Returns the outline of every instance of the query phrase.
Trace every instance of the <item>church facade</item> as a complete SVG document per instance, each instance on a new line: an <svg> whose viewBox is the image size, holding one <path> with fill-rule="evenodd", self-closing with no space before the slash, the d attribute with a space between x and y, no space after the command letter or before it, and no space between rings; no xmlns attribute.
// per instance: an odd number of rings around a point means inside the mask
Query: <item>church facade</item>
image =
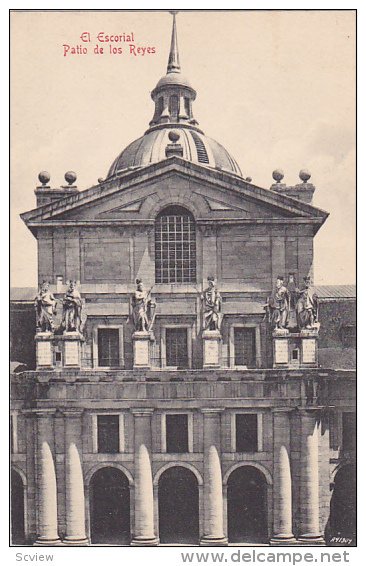
<svg viewBox="0 0 366 566"><path fill-rule="evenodd" d="M74 172L66 173L67 186L51 189L47 172L40 173L36 209L21 215L38 242L38 293L35 300L36 327L27 342L34 340L35 366L12 375L12 508L13 544L24 542L40 545L130 544L135 545L180 544L222 545L239 543L312 545L329 543L329 535L354 538L354 446L355 368L332 364L321 348L323 300L313 283L313 243L328 214L312 205L314 189L309 171L301 170L299 185L287 187L279 170L274 171L271 189L260 188L243 176L234 158L221 145L204 134L192 113L196 92L180 70L175 15L167 72L151 93L156 108L146 133L123 150L111 166L106 179L79 193ZM337 330L352 342L353 324ZM331 328L327 334L330 349L333 341Z"/></svg>

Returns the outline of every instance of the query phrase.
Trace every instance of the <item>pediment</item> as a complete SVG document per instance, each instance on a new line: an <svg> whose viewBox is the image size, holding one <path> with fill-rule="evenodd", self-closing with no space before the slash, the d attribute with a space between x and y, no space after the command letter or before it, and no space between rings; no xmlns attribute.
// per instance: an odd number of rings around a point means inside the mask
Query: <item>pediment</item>
<svg viewBox="0 0 366 566"><path fill-rule="evenodd" d="M188 162L182 159L174 157L129 173L123 176L111 179L106 182L71 196L21 215L23 219L29 227L43 224L44 221L64 222L96 222L106 220L126 221L135 220L153 220L158 212L165 206L176 204L187 207L198 219L222 221L226 219L231 220L272 219L309 218L316 219L319 227L329 214L310 205L294 199L254 185L240 178Z"/></svg>
<svg viewBox="0 0 366 566"><path fill-rule="evenodd" d="M139 213L142 206L145 201L146 201L147 197L136 199L123 204L119 206L113 207L98 213L95 217L106 218L113 218L124 217L126 213Z"/></svg>
<svg viewBox="0 0 366 566"><path fill-rule="evenodd" d="M231 204L222 200L217 200L217 199L205 196L206 197L203 197L207 204L211 212L212 211L238 211L238 210L242 212L249 213L249 210L244 207L245 206L239 207Z"/></svg>

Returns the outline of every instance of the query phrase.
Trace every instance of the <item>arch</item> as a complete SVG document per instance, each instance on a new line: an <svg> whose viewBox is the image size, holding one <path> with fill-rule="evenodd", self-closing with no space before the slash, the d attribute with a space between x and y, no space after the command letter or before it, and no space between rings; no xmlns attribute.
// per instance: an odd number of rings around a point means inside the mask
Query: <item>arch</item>
<svg viewBox="0 0 366 566"><path fill-rule="evenodd" d="M161 543L198 544L199 540L199 487L197 477L194 472L186 466L174 465L168 467L165 471L161 473L158 482L158 505L159 527L159 535Z"/></svg>
<svg viewBox="0 0 366 566"><path fill-rule="evenodd" d="M268 485L266 477L258 467L247 464L234 467L227 479L227 508L228 530L228 541L234 543L244 542L253 544L267 542L268 534Z"/></svg>
<svg viewBox="0 0 366 566"><path fill-rule="evenodd" d="M356 465L352 463L348 463L337 469L334 478L334 486L330 504L330 526L331 536L336 537L344 537L351 538L355 543L356 533Z"/></svg>
<svg viewBox="0 0 366 566"><path fill-rule="evenodd" d="M150 208L148 215L149 219L155 219L167 208L171 206L180 206L186 209L193 217L195 219L200 216L200 210L189 197L183 194L174 195L174 199L170 193L169 194L160 199L156 204Z"/></svg>
<svg viewBox="0 0 366 566"><path fill-rule="evenodd" d="M265 466L257 462L248 462L242 461L235 464L229 468L223 477L223 485L226 486L228 481L229 477L233 471L240 467L247 466L251 466L258 469L265 476L266 482L268 486L272 486L273 483L271 474Z"/></svg>
<svg viewBox="0 0 366 566"><path fill-rule="evenodd" d="M22 469L18 466L16 464L12 464L11 467L12 470L14 470L14 472L18 473L22 480L24 488L26 488L28 484L27 483L27 479L26 475Z"/></svg>
<svg viewBox="0 0 366 566"><path fill-rule="evenodd" d="M11 469L11 540L13 545L21 545L25 543L26 534L25 507L25 497L26 483L22 478L26 479L24 473L14 466Z"/></svg>
<svg viewBox="0 0 366 566"><path fill-rule="evenodd" d="M98 468L90 478L89 487L90 517L90 527L91 543L104 544L125 545L130 543L131 537L130 488L130 483L125 473L116 466L110 466L106 465Z"/></svg>
<svg viewBox="0 0 366 566"><path fill-rule="evenodd" d="M196 477L199 486L203 486L203 480L202 476L198 470L191 464L187 462L169 462L162 466L155 474L153 480L153 485L158 486L159 479L162 474L167 470L172 467L184 467L191 471Z"/></svg>
<svg viewBox="0 0 366 566"><path fill-rule="evenodd" d="M87 488L90 484L90 481L95 472L102 468L109 467L113 467L119 469L127 478L129 482L130 487L134 485L134 480L132 475L130 471L122 465L118 463L114 462L101 462L103 463L96 464L85 473L85 485Z"/></svg>

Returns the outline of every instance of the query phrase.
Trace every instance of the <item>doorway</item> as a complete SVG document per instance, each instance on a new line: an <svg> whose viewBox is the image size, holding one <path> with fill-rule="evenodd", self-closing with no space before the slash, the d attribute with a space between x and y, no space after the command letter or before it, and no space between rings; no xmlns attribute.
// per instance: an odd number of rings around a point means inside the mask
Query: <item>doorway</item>
<svg viewBox="0 0 366 566"><path fill-rule="evenodd" d="M126 545L130 543L131 536L130 527L130 497L129 482L125 474L119 469L112 467L105 467L96 471L92 477L90 484L90 516L91 538L92 544Z"/></svg>
<svg viewBox="0 0 366 566"><path fill-rule="evenodd" d="M12 469L11 472L11 539L13 545L20 545L25 544L25 528L24 513L25 509L24 504L24 488L23 481L19 473Z"/></svg>
<svg viewBox="0 0 366 566"><path fill-rule="evenodd" d="M158 487L159 521L159 530L160 542L164 544L198 544L199 540L199 491L197 479L193 472L186 468L181 466L173 466L164 471L160 477Z"/></svg>
<svg viewBox="0 0 366 566"><path fill-rule="evenodd" d="M235 469L229 476L227 494L228 534L229 542L263 543L268 541L267 508L267 485L266 480L261 471L254 467L245 465Z"/></svg>

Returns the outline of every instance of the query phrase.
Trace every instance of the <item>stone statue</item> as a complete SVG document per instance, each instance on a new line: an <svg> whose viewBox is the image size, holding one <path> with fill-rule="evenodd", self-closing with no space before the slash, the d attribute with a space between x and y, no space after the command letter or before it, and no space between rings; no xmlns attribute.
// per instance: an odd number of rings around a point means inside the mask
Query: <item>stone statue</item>
<svg viewBox="0 0 366 566"><path fill-rule="evenodd" d="M136 278L136 283L137 287L132 296L132 316L136 333L137 332L149 332L152 328L154 322L156 303L151 298L152 286L148 292L145 292L143 285L142 280Z"/></svg>
<svg viewBox="0 0 366 566"><path fill-rule="evenodd" d="M300 330L303 329L312 329L317 327L318 323L318 298L311 288L311 280L309 276L305 276L304 279L304 287L299 292L299 297L296 306L297 323Z"/></svg>
<svg viewBox="0 0 366 566"><path fill-rule="evenodd" d="M221 323L222 317L221 313L222 307L222 299L220 294L216 287L214 277L210 276L207 279L208 283L208 287L204 290L201 296L203 303L203 324L204 330L220 330Z"/></svg>
<svg viewBox="0 0 366 566"><path fill-rule="evenodd" d="M39 289L39 291L35 299L35 303L34 304L36 312L36 332L54 332L55 326L53 318L56 313L56 300L55 298L49 289L49 281L43 281Z"/></svg>
<svg viewBox="0 0 366 566"><path fill-rule="evenodd" d="M72 280L69 282L69 286L64 296L62 303L63 303L62 326L64 332L80 332L81 328L81 319L82 303L81 296L79 292L76 287L77 287L76 281Z"/></svg>
<svg viewBox="0 0 366 566"><path fill-rule="evenodd" d="M288 327L296 329L297 325L296 307L299 296L300 291L296 284L295 277L295 273L289 273L288 277L288 281L286 286L288 291L289 301L289 310Z"/></svg>
<svg viewBox="0 0 366 566"><path fill-rule="evenodd" d="M265 306L268 320L273 330L280 329L286 329L288 325L289 307L289 295L288 290L284 285L284 277L279 275L277 278L275 286L270 296L267 300L267 304Z"/></svg>

